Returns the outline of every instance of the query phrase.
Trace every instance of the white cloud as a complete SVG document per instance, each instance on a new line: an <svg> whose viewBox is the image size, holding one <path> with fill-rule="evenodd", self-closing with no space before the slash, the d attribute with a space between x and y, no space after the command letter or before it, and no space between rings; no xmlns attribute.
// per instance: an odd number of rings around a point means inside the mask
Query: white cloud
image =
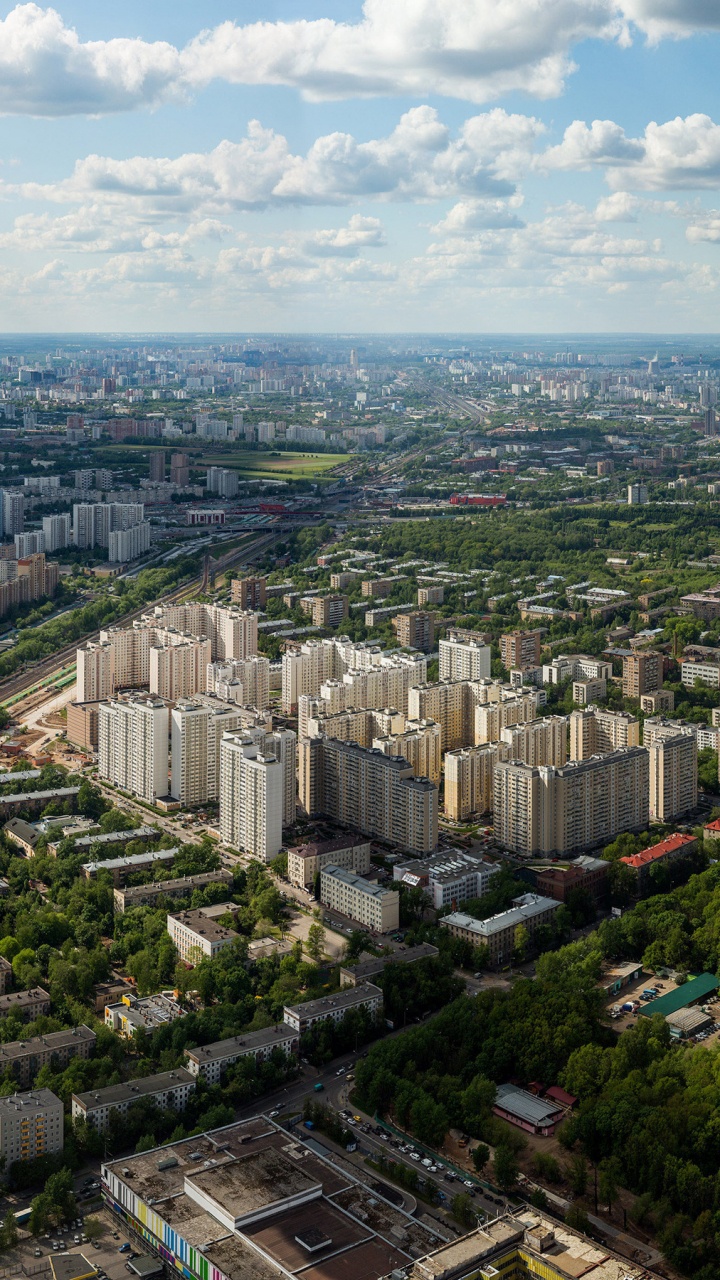
<svg viewBox="0 0 720 1280"><path fill-rule="evenodd" d="M378 219L355 214L349 220L346 226L335 229L325 229L316 231L304 237L303 242L306 252L318 257L356 257L363 248L372 248L384 246L387 242L382 224Z"/></svg>
<svg viewBox="0 0 720 1280"><path fill-rule="evenodd" d="M182 92L183 81L178 50L166 42L149 43L139 39L114 39L107 41L82 42L74 30L66 26L57 10L29 3L16 5L0 24L0 114L52 116L103 113L133 109L175 96Z"/></svg>
<svg viewBox="0 0 720 1280"><path fill-rule="evenodd" d="M622 0L622 9L625 17L636 24L654 43L664 38L689 36L699 31L720 29L720 8L715 0Z"/></svg>
<svg viewBox="0 0 720 1280"><path fill-rule="evenodd" d="M626 191L618 191L600 199L595 210L595 216L601 222L637 222L640 210L645 207L645 202L636 196Z"/></svg>
<svg viewBox="0 0 720 1280"><path fill-rule="evenodd" d="M569 55L573 45L587 38L613 38L623 30L613 0L391 0L365 0L361 21L350 23L327 19L238 24L230 21L200 33L181 50L169 43L126 38L84 42L57 10L32 3L18 3L0 24L0 113L60 116L78 113L99 114L155 105L218 80L245 85L287 85L313 100L353 97L442 94L482 103L517 90L540 98L557 97L574 66Z"/></svg>
<svg viewBox="0 0 720 1280"><path fill-rule="evenodd" d="M577 120L565 129L562 143L547 150L538 161L540 167L548 169L567 169L574 170L588 168L594 165L639 160L643 155L643 142L627 138L622 127L610 120L594 120L589 127L584 121Z"/></svg>
<svg viewBox="0 0 720 1280"><path fill-rule="evenodd" d="M421 106L404 113L390 136L361 142L348 133L335 133L318 138L305 156L293 155L285 138L253 121L241 142L222 141L211 153L187 153L176 158L137 156L123 161L93 154L77 162L72 176L56 184L0 184L0 193L63 203L81 203L133 210L150 220L174 214L209 216L276 205L308 204L343 205L365 199L388 201L421 201L468 196L503 197L514 193L514 184L528 168L534 143L545 127L536 119L497 109L466 120L454 139L434 108Z"/></svg>
<svg viewBox="0 0 720 1280"><path fill-rule="evenodd" d="M619 163L609 169L608 179L612 187L655 190L715 188L720 184L720 127L707 115L695 114L684 118L678 117L663 124L652 122L646 126L641 157L630 164Z"/></svg>
<svg viewBox="0 0 720 1280"><path fill-rule="evenodd" d="M521 227L525 225L515 211L522 206L523 196L517 195L505 200L492 200L470 199L463 200L454 205L443 219L432 228L435 233L441 235L463 235L476 230Z"/></svg>

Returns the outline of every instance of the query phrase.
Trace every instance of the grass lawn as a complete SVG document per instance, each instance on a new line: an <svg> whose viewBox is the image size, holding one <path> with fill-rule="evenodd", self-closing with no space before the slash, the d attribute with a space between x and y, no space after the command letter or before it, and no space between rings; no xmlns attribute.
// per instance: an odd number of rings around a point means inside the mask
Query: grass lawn
<svg viewBox="0 0 720 1280"><path fill-rule="evenodd" d="M242 476L259 479L264 478L312 479L322 476L342 463L349 461L350 454L321 454L315 455L307 453L285 452L275 455L269 453L244 451L218 454L209 454L202 457L201 464L208 466L221 466L233 468Z"/></svg>

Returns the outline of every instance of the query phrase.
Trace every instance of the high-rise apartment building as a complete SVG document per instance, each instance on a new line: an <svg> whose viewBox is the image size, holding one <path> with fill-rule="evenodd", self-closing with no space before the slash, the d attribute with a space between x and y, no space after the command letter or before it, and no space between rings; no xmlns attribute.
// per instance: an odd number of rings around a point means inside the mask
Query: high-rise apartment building
<svg viewBox="0 0 720 1280"><path fill-rule="evenodd" d="M663 656L660 652L648 651L626 655L623 659L623 668L622 691L624 696L638 699L644 694L649 693L661 688L663 683Z"/></svg>
<svg viewBox="0 0 720 1280"><path fill-rule="evenodd" d="M152 482L159 483L164 483L166 472L166 454L164 450L153 450L150 455L149 466L149 478Z"/></svg>
<svg viewBox="0 0 720 1280"><path fill-rule="evenodd" d="M454 820L463 820L471 815L491 812L494 804L493 779L494 768L497 764L510 758L510 747L502 741L467 748L447 753L444 758L445 775L444 790L445 815Z"/></svg>
<svg viewBox="0 0 720 1280"><path fill-rule="evenodd" d="M205 690L225 701L264 710L269 704L270 680L270 664L268 659L261 655L253 655L244 659L233 659L207 664Z"/></svg>
<svg viewBox="0 0 720 1280"><path fill-rule="evenodd" d="M627 485L627 499L628 505L643 505L648 503L649 499L648 488L646 484L642 483L632 483Z"/></svg>
<svg viewBox="0 0 720 1280"><path fill-rule="evenodd" d="M224 734L242 730L242 717L238 710L222 705L218 706L182 698L173 709L171 715L171 775L170 794L185 806L204 804L218 799L220 784L220 747Z"/></svg>
<svg viewBox="0 0 720 1280"><path fill-rule="evenodd" d="M470 680L475 681L491 677L491 648L480 641L460 640L452 636L439 642L439 675L441 680Z"/></svg>
<svg viewBox="0 0 720 1280"><path fill-rule="evenodd" d="M471 743L473 737L469 690L467 681L456 680L417 684L410 689L408 695L408 718L418 721L432 720L441 727L441 744L443 752L458 749Z"/></svg>
<svg viewBox="0 0 720 1280"><path fill-rule="evenodd" d="M477 705L474 709L474 743L478 744L500 740L503 730L516 725L533 721L537 715L537 702L535 694L531 692L518 692L501 700Z"/></svg>
<svg viewBox="0 0 720 1280"><path fill-rule="evenodd" d="M264 610L267 602L267 579L263 576L249 576L239 579L233 579L231 583L231 596L232 602L244 610Z"/></svg>
<svg viewBox="0 0 720 1280"><path fill-rule="evenodd" d="M24 531L25 507L24 494L3 488L0 492L2 500L2 524L4 536L11 537Z"/></svg>
<svg viewBox="0 0 720 1280"><path fill-rule="evenodd" d="M534 630L518 631L503 634L500 638L500 646L501 660L506 670L519 669L538 666L540 662L542 637L544 633L539 629Z"/></svg>
<svg viewBox="0 0 720 1280"><path fill-rule="evenodd" d="M208 665L211 658L211 643L209 638L193 639L178 643L151 645L149 652L149 692L170 701L191 697L196 693L205 691Z"/></svg>
<svg viewBox="0 0 720 1280"><path fill-rule="evenodd" d="M111 698L115 692L115 653L112 644L91 642L77 650L77 702L81 703L105 700Z"/></svg>
<svg viewBox="0 0 720 1280"><path fill-rule="evenodd" d="M142 522L125 530L114 530L109 533L108 544L108 558L110 563L124 563L138 558L149 550L151 537L150 533L151 525L147 522Z"/></svg>
<svg viewBox="0 0 720 1280"><path fill-rule="evenodd" d="M189 456L183 452L175 452L171 454L170 469L170 480L172 484L178 488L183 488L189 485L190 478L189 461Z"/></svg>
<svg viewBox="0 0 720 1280"><path fill-rule="evenodd" d="M45 549L48 554L69 546L71 541L71 517L69 512L57 515L43 516L42 525L43 532L45 539Z"/></svg>
<svg viewBox="0 0 720 1280"><path fill-rule="evenodd" d="M298 709L300 697L319 697L322 687L333 680L343 685L343 706L332 709L392 706L406 714L408 707L408 692L411 687L426 680L427 659L418 655L383 651L379 646L370 644L354 644L346 636L306 642L297 648L284 652L282 668L282 708L286 714Z"/></svg>
<svg viewBox="0 0 720 1280"><path fill-rule="evenodd" d="M402 758L385 756L381 751L364 749L354 743L325 738L308 738L299 743L299 779L300 803L307 813L324 813L335 820L365 834L389 841L403 848L420 853L432 852L437 844L438 816L438 791L429 779L415 778L407 761Z"/></svg>
<svg viewBox="0 0 720 1280"><path fill-rule="evenodd" d="M697 739L691 734L677 733L671 736L656 737L648 746L649 760L649 816L660 822L673 821L697 808Z"/></svg>
<svg viewBox="0 0 720 1280"><path fill-rule="evenodd" d="M328 627L337 627L349 616L349 606L348 597L342 594L332 593L330 594L310 597L310 615L315 626Z"/></svg>
<svg viewBox="0 0 720 1280"><path fill-rule="evenodd" d="M417 597L417 603L419 608L424 608L429 605L439 605L444 603L444 585L436 585L418 588Z"/></svg>
<svg viewBox="0 0 720 1280"><path fill-rule="evenodd" d="M39 531L32 532L16 533L14 537L15 549L15 554L18 559L27 557L34 554L44 553L46 550L44 533Z"/></svg>
<svg viewBox="0 0 720 1280"><path fill-rule="evenodd" d="M643 830L649 819L649 758L646 748L634 747L557 768L550 766L535 767L511 762L498 763L494 771L494 819L496 840L504 847L523 856L548 855L563 856L588 850L609 842L622 832Z"/></svg>
<svg viewBox="0 0 720 1280"><path fill-rule="evenodd" d="M389 756L401 756L409 762L416 777L426 777L439 786L442 766L441 729L437 722L407 720L403 732L375 737L369 745ZM350 715L358 713L345 713ZM372 712L366 714L372 716Z"/></svg>
<svg viewBox="0 0 720 1280"><path fill-rule="evenodd" d="M517 761L536 766L544 765L563 766L567 763L568 718L564 716L548 716L548 717L504 728L500 731L500 740L508 746L510 760Z"/></svg>
<svg viewBox="0 0 720 1280"><path fill-rule="evenodd" d="M193 602L157 607L154 612L143 616L141 626L158 629L171 629L198 637L207 636L211 640L213 661L228 659L242 659L257 653L258 633L258 618L255 612L239 610L235 607Z"/></svg>
<svg viewBox="0 0 720 1280"><path fill-rule="evenodd" d="M169 748L169 714L167 705L158 698L129 699L101 703L98 709L98 773L101 778L141 799L151 803L168 794Z"/></svg>
<svg viewBox="0 0 720 1280"><path fill-rule="evenodd" d="M435 623L433 614L422 611L414 611L404 614L399 614L391 621L396 633L398 644L404 647L427 653L433 652L435 640Z"/></svg>
<svg viewBox="0 0 720 1280"><path fill-rule="evenodd" d="M266 733L264 743L264 754L269 757L273 755L282 767L282 827L292 826L296 818L297 737L293 730L279 729Z"/></svg>
<svg viewBox="0 0 720 1280"><path fill-rule="evenodd" d="M570 716L570 760L585 760L594 755L603 754L629 747L637 747L640 742L640 726L637 717L630 713L609 711L594 705L572 712Z"/></svg>
<svg viewBox="0 0 720 1280"><path fill-rule="evenodd" d="M228 734L223 737L220 750L220 830L223 841L232 847L247 852L264 862L270 862L280 850L282 839L283 789L283 766L274 757L261 754L255 744L241 734Z"/></svg>

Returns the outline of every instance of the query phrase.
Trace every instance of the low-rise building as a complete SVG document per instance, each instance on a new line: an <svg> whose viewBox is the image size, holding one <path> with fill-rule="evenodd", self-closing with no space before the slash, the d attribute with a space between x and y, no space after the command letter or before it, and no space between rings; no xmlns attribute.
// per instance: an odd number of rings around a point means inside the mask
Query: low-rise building
<svg viewBox="0 0 720 1280"><path fill-rule="evenodd" d="M238 934L222 926L203 912L202 909L186 911L167 917L167 926L168 932L182 960L191 965L197 964L202 957L213 957L226 946L231 945L238 940Z"/></svg>
<svg viewBox="0 0 720 1280"><path fill-rule="evenodd" d="M388 966L393 964L410 965L425 960L436 958L439 954L438 948L428 943L421 943L414 947L388 955L379 956L354 964L341 967L340 972L341 987L357 986L369 981L373 980L383 973Z"/></svg>
<svg viewBox="0 0 720 1280"><path fill-rule="evenodd" d="M228 886L234 882L232 873L224 869L129 887L114 889L115 911L121 913L130 908L142 905L152 905L160 898L183 897L197 889L205 888L210 884L216 883Z"/></svg>
<svg viewBox="0 0 720 1280"><path fill-rule="evenodd" d="M185 1068L179 1068L170 1071L78 1094L73 1093L71 1103L72 1120L83 1119L98 1132L103 1132L108 1128L113 1111L120 1116L126 1115L131 1106L138 1101L147 1099L155 1103L158 1108L183 1111L196 1087L195 1077Z"/></svg>
<svg viewBox="0 0 720 1280"><path fill-rule="evenodd" d="M88 879L94 879L100 870L108 872L112 875L114 886L119 887L123 885L128 875L135 872L148 870L157 864L171 864L178 852L178 847L166 850L150 851L145 853L114 859L110 859L83 864L81 870L84 877Z"/></svg>
<svg viewBox="0 0 720 1280"><path fill-rule="evenodd" d="M369 983L363 985L346 989L303 1004L284 1006L284 1021L300 1035L320 1022L331 1021L338 1023L352 1010L364 1008L372 1018L379 1014L383 1005L382 991L376 986Z"/></svg>
<svg viewBox="0 0 720 1280"><path fill-rule="evenodd" d="M86 1059L90 1057L96 1041L96 1034L85 1025L81 1025L21 1041L0 1044L0 1073L10 1072L20 1087L29 1087L43 1066L49 1065L54 1069L63 1068L74 1058Z"/></svg>
<svg viewBox="0 0 720 1280"><path fill-rule="evenodd" d="M14 1163L30 1161L62 1151L64 1140L63 1103L49 1089L44 1088L30 1092L18 1093L0 1098L0 1155L5 1169L10 1169Z"/></svg>
<svg viewBox="0 0 720 1280"><path fill-rule="evenodd" d="M639 961L625 964L605 967L600 985L608 997L615 995L632 983L639 980L643 974L643 966Z"/></svg>
<svg viewBox="0 0 720 1280"><path fill-rule="evenodd" d="M524 869L530 876L539 894L565 902L569 893L576 889L586 890L597 905L606 902L609 894L609 863L601 859L588 855L581 855L570 863L552 863Z"/></svg>
<svg viewBox="0 0 720 1280"><path fill-rule="evenodd" d="M565 1109L553 1098L543 1098L510 1084L504 1084L497 1087L495 1104L491 1107L495 1115L528 1132L540 1136L548 1136L554 1133L555 1129L565 1117Z"/></svg>
<svg viewBox="0 0 720 1280"><path fill-rule="evenodd" d="M651 869L659 865L673 862L694 852L698 845L697 839L689 835L676 833L669 836L657 844L634 855L621 858L620 861L635 874L638 893L642 896L652 885Z"/></svg>
<svg viewBox="0 0 720 1280"><path fill-rule="evenodd" d="M390 932L399 928L399 910L400 896L398 890L390 890L331 863L321 872L320 889L320 900L325 906L354 921L373 932L382 933Z"/></svg>
<svg viewBox="0 0 720 1280"><path fill-rule="evenodd" d="M317 874L327 866L333 864L360 875L369 874L371 863L371 842L356 833L349 833L345 837L288 849L288 878L291 884L301 887L311 886Z"/></svg>
<svg viewBox="0 0 720 1280"><path fill-rule="evenodd" d="M119 1003L107 1005L105 1009L105 1024L125 1039L132 1039L139 1030L151 1032L182 1017L184 1012L181 1006L171 996L163 993L142 998L129 993L122 996Z"/></svg>
<svg viewBox="0 0 720 1280"><path fill-rule="evenodd" d="M518 943L518 930L522 927L531 938L540 926L551 923L560 903L552 899L532 894L526 894L514 899L513 907L486 920L478 920L463 913L454 912L441 919L439 923L450 932L451 936L471 942L475 946L487 946L490 964L497 966L507 963L511 960Z"/></svg>
<svg viewBox="0 0 720 1280"><path fill-rule="evenodd" d="M501 870L500 864L462 850L450 849L434 855L427 859L404 862L393 867L393 879L412 888L420 887L426 889L433 906L437 911L447 906L482 897L488 890L493 875Z"/></svg>
<svg viewBox="0 0 720 1280"><path fill-rule="evenodd" d="M19 1012L24 1021L33 1021L37 1016L50 1014L51 1002L49 994L40 987L25 991L11 992L0 996L0 1018L7 1016L14 1012Z"/></svg>
<svg viewBox="0 0 720 1280"><path fill-rule="evenodd" d="M25 857L33 857L36 847L42 838L42 834L37 827L19 818L12 818L2 827L8 840L19 848Z"/></svg>
<svg viewBox="0 0 720 1280"><path fill-rule="evenodd" d="M93 854L109 846L124 846L132 842L148 842L159 839L162 833L158 828L145 824L135 829L106 832L98 832L81 836L74 841L74 852L85 854Z"/></svg>
<svg viewBox="0 0 720 1280"><path fill-rule="evenodd" d="M185 1050L187 1069L193 1077L201 1077L210 1084L218 1083L228 1068L243 1058L252 1057L258 1062L267 1061L275 1050L280 1050L287 1056L297 1054L299 1046L298 1032L283 1022L261 1030L238 1035L224 1040Z"/></svg>

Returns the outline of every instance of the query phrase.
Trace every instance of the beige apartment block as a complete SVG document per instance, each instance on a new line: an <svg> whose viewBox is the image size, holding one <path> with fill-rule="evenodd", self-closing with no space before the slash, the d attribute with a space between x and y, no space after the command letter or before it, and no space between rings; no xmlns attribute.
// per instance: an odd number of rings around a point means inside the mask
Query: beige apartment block
<svg viewBox="0 0 720 1280"><path fill-rule="evenodd" d="M167 930L177 950L181 960L194 966L204 957L212 958L225 947L232 945L238 940L238 934L219 924L200 909L181 912L167 916Z"/></svg>
<svg viewBox="0 0 720 1280"><path fill-rule="evenodd" d="M640 725L637 717L628 712L615 712L592 705L570 714L570 760L585 760L594 755L603 754L631 747L637 747L640 743Z"/></svg>
<svg viewBox="0 0 720 1280"><path fill-rule="evenodd" d="M573 702L581 707L605 700L607 696L607 682L603 679L582 679L573 681L572 690Z"/></svg>
<svg viewBox="0 0 720 1280"><path fill-rule="evenodd" d="M645 651L628 655L623 658L623 668L622 691L624 696L638 699L644 694L660 689L663 684L663 654L653 651Z"/></svg>
<svg viewBox="0 0 720 1280"><path fill-rule="evenodd" d="M444 760L445 772L444 801L446 817L456 820L463 820L472 815L492 812L493 803L493 773L497 763L510 759L510 748L502 742L481 745L446 753Z"/></svg>
<svg viewBox="0 0 720 1280"><path fill-rule="evenodd" d="M509 759L533 765L546 765L563 766L568 760L568 716L550 716L501 729L500 738L509 748Z"/></svg>
<svg viewBox="0 0 720 1280"><path fill-rule="evenodd" d="M48 1088L41 1088L30 1092L18 1093L0 1098L0 1156L6 1169L15 1163L31 1161L63 1151L64 1138L63 1103Z"/></svg>
<svg viewBox="0 0 720 1280"><path fill-rule="evenodd" d="M233 604L237 605L243 610L265 610L267 598L267 579L263 576L248 576L240 579L233 579L231 583L231 597Z"/></svg>
<svg viewBox="0 0 720 1280"><path fill-rule="evenodd" d="M459 680L417 684L408 691L408 719L423 721L433 721L440 725L443 751L456 750L470 744L472 740L472 705L467 681Z"/></svg>
<svg viewBox="0 0 720 1280"><path fill-rule="evenodd" d="M640 696L640 710L647 716L654 716L660 713L674 711L674 691L663 688ZM714 713L717 709L713 709L713 725L715 725Z"/></svg>
<svg viewBox="0 0 720 1280"><path fill-rule="evenodd" d="M152 645L149 652L149 690L151 694L174 702L182 698L187 698L205 690L207 668L211 658L211 643L208 637L165 646Z"/></svg>
<svg viewBox="0 0 720 1280"><path fill-rule="evenodd" d="M609 842L622 832L645 829L649 819L649 754L644 747L632 747L582 761L573 761L560 768L549 766L536 767L510 762L497 764L494 773L494 819L496 840L504 847L522 856L549 855L563 856L588 850Z"/></svg>
<svg viewBox="0 0 720 1280"><path fill-rule="evenodd" d="M518 693L497 702L477 705L474 710L474 741L476 745L488 742L499 741L504 729L535 720L537 716L537 702L534 693Z"/></svg>
<svg viewBox="0 0 720 1280"><path fill-rule="evenodd" d="M296 848L288 848L288 880L294 885L305 888L313 884L316 875L330 865L335 865L361 876L367 875L371 867L371 842L358 835L349 835L338 839L304 845Z"/></svg>
<svg viewBox="0 0 720 1280"><path fill-rule="evenodd" d="M77 670L77 702L81 703L101 701L114 695L115 689L115 653L113 645L109 643L90 643L77 650L76 660Z"/></svg>
<svg viewBox="0 0 720 1280"><path fill-rule="evenodd" d="M282 841L283 799L284 791L283 764L274 758L258 751L258 746L241 732L237 734L224 734L220 748L220 829L222 840L231 847L248 853L264 862L270 862L279 853Z"/></svg>
<svg viewBox="0 0 720 1280"><path fill-rule="evenodd" d="M697 739L689 734L677 734L673 736L658 738L649 744L649 807L650 817L663 822L673 821L695 809L697 805Z"/></svg>
<svg viewBox="0 0 720 1280"><path fill-rule="evenodd" d="M516 668L535 667L540 664L542 637L544 633L540 628L535 630L519 631L503 634L500 639L500 646L501 658L503 665L508 671Z"/></svg>
<svg viewBox="0 0 720 1280"><path fill-rule="evenodd" d="M404 757L412 767L415 776L428 778L439 786L442 764L441 737L441 727L435 721L416 721L408 720L402 733L386 735L374 738L371 745L380 750L386 755Z"/></svg>
<svg viewBox="0 0 720 1280"><path fill-rule="evenodd" d="M437 845L438 819L438 789L429 779L415 778L411 767L404 758L385 756L381 751L363 749L354 743L325 738L308 738L299 743L299 802L306 813L324 814L363 834L386 840L403 848L419 852L431 852Z"/></svg>
<svg viewBox="0 0 720 1280"><path fill-rule="evenodd" d="M320 900L325 906L354 921L359 925L373 932L382 934L397 930L399 926L399 906L400 896L399 891L385 888L334 864L330 864L321 871L320 888Z"/></svg>
<svg viewBox="0 0 720 1280"><path fill-rule="evenodd" d="M421 609L429 605L439 605L444 603L444 585L435 585L433 586L419 587L417 593L417 604Z"/></svg>

